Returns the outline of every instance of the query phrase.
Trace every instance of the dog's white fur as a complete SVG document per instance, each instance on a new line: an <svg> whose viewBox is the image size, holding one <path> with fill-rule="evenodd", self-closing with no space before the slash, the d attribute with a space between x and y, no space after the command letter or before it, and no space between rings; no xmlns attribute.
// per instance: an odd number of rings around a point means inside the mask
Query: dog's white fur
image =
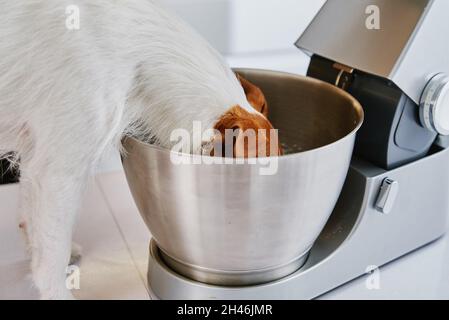
<svg viewBox="0 0 449 320"><path fill-rule="evenodd" d="M34 281L43 299L62 299L73 297L65 286L65 272L70 256L72 229L77 211L90 173L99 159L111 148L120 149L120 142L124 135L129 134L145 136L149 134L165 147L170 147L170 133L177 128L192 130L192 121L201 121L203 129L212 128L217 119L232 106L237 105L253 112L236 77L217 52L213 49L187 25L152 1L143 0L0 0L0 157L13 149L20 158L21 182L21 213L26 224L29 243L32 255L32 272ZM66 25L66 8L69 4L80 7L80 30L67 30Z"/></svg>

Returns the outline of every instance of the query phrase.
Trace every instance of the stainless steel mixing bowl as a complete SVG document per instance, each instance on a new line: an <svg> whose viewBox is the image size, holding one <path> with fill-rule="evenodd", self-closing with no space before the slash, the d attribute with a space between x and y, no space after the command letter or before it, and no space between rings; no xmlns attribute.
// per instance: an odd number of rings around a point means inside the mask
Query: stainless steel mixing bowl
<svg viewBox="0 0 449 320"><path fill-rule="evenodd" d="M277 158L278 172L274 175L261 175L259 170L267 164L173 164L170 156L183 157L192 160L194 156L174 154L166 150L128 138L123 142L128 153L123 163L129 185L138 208L158 246L162 260L179 274L195 280L211 284L235 286L263 283L284 277L299 269L305 261L308 252L322 230L332 212L341 191L349 167L356 134L363 121L363 112L359 103L347 93L331 85L305 77L277 72L243 69L238 72L261 88L269 101L270 119L279 131L281 142L300 151Z"/></svg>

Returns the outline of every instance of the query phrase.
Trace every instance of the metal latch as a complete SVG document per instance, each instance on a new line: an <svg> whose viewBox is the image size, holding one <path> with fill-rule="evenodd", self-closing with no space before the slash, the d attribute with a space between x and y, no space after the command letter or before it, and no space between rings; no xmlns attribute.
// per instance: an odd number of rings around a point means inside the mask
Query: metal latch
<svg viewBox="0 0 449 320"><path fill-rule="evenodd" d="M338 63L334 63L332 67L340 71L339 72L335 82L335 86L336 86L344 90L345 90L350 86L353 81L353 75L354 69L348 66Z"/></svg>
<svg viewBox="0 0 449 320"><path fill-rule="evenodd" d="M392 210L396 199L398 194L399 186L398 182L388 178L386 178L383 182L381 186L379 194L375 205L377 210L385 214L389 214Z"/></svg>

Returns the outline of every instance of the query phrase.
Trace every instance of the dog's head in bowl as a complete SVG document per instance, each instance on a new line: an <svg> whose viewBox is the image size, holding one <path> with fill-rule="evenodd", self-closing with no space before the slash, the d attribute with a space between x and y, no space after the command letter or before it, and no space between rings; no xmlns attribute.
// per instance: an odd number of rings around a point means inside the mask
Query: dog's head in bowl
<svg viewBox="0 0 449 320"><path fill-rule="evenodd" d="M241 76L236 74L245 92L248 101L256 112L251 112L237 105L231 108L218 119L214 126L214 132L212 138L202 146L202 154L212 156L240 158L252 158L278 156L282 154L276 130L268 119L268 104L262 90Z"/></svg>

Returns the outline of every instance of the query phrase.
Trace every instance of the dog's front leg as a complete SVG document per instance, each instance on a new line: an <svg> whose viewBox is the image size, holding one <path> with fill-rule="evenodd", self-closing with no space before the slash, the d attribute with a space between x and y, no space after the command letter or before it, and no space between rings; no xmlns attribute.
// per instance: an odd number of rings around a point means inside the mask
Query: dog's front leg
<svg viewBox="0 0 449 320"><path fill-rule="evenodd" d="M47 165L37 165L32 163L23 165L21 182L23 186L22 190L25 203L24 207L28 210L27 230L29 238L32 256L32 274L34 282L40 292L42 299L72 299L73 297L70 291L66 286L66 273L70 258L72 243L72 230L79 205L88 174L87 165L81 165L77 168L68 164L64 158L58 156L60 160L50 159Z"/></svg>

